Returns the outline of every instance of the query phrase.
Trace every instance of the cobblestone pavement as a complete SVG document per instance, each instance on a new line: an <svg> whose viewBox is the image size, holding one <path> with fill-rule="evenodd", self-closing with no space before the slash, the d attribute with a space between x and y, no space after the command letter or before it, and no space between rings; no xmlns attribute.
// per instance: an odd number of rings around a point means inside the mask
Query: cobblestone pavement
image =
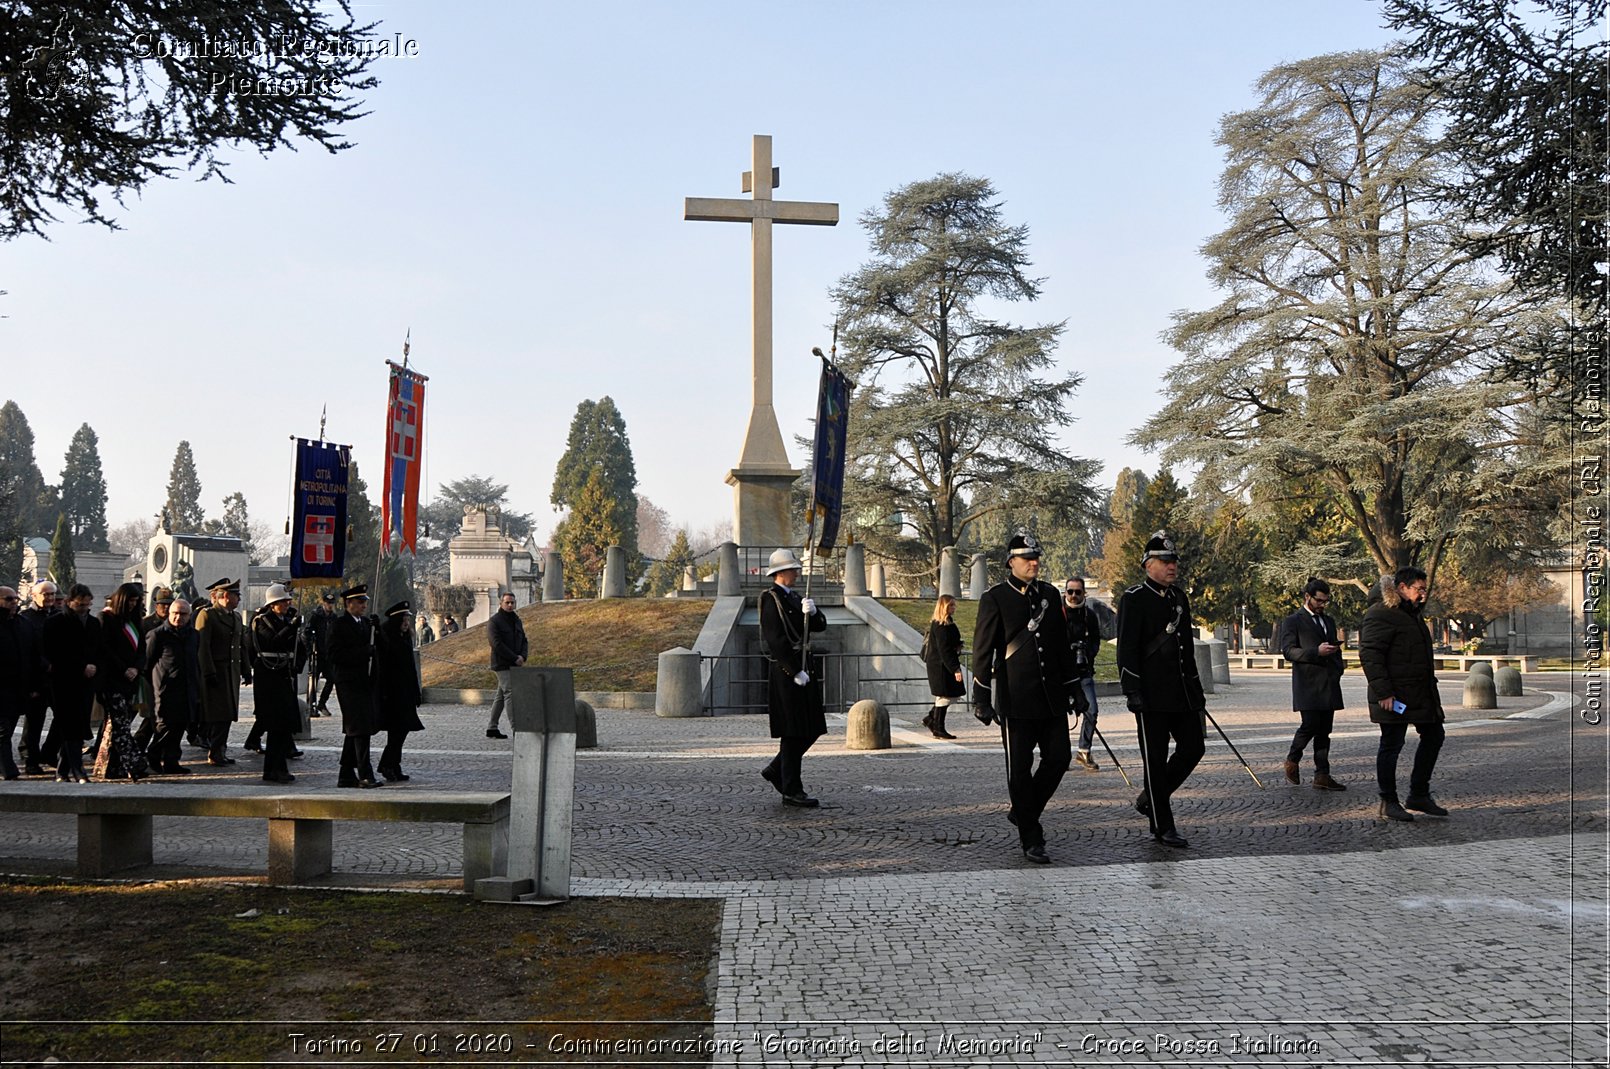
<svg viewBox="0 0 1610 1069"><path fill-rule="evenodd" d="M1374 820L1373 757L1378 734L1363 711L1362 681L1350 672L1332 750L1333 773L1352 789L1328 793L1286 784L1279 767L1294 727L1287 674L1247 672L1212 697L1210 709L1264 782L1261 790L1211 730L1207 757L1175 802L1188 852L1154 845L1106 753L1097 774L1071 770L1045 818L1054 865L1026 864L1005 821L1004 768L997 735L958 711L950 720L959 740L942 743L897 714L891 751L846 751L841 717L805 760L806 785L824 800L821 810L786 809L757 771L774 748L762 716L662 720L645 712L599 711L600 748L578 756L573 866L575 894L724 897L716 1012L723 1064L1070 1064L1258 1062L1309 1065L1462 1061L1466 1064L1605 1064L1605 732L1571 717L1568 676L1527 676L1527 695L1484 713L1459 709L1461 676L1442 677L1450 728L1433 787L1454 816L1399 825ZM342 823L335 832L335 882L441 885L460 870L457 827ZM484 738L484 709L430 706L404 760L415 780L386 791L508 789L508 743ZM262 821L155 819L157 871L262 872L267 860ZM0 869L65 872L75 851L72 817L0 814ZM318 720L294 790L333 789L339 737L330 720ZM255 757L228 770L199 768L185 789L263 790ZM1099 723L1120 760L1136 770L1133 718L1112 698ZM73 788L35 780L26 790L117 790L117 783Z"/></svg>

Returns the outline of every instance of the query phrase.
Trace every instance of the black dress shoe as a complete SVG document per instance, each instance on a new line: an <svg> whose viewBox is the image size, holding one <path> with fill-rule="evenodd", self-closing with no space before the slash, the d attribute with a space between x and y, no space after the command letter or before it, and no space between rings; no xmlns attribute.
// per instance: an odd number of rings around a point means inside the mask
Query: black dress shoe
<svg viewBox="0 0 1610 1069"><path fill-rule="evenodd" d="M32 775L42 775L46 774L46 770L37 763L28 763L23 770L25 774Z"/></svg>
<svg viewBox="0 0 1610 1069"><path fill-rule="evenodd" d="M1051 860L1043 845L1031 845L1023 847L1023 853L1025 858L1030 861L1039 864L1048 864Z"/></svg>
<svg viewBox="0 0 1610 1069"><path fill-rule="evenodd" d="M783 790L779 771L772 765L768 765L761 770L760 775L780 793L783 793Z"/></svg>
<svg viewBox="0 0 1610 1069"><path fill-rule="evenodd" d="M398 770L381 769L379 774L388 782L406 782L412 778Z"/></svg>
<svg viewBox="0 0 1610 1069"><path fill-rule="evenodd" d="M785 805L803 808L814 808L819 806L819 800L802 792L794 794L784 794L782 800Z"/></svg>
<svg viewBox="0 0 1610 1069"><path fill-rule="evenodd" d="M160 767L158 771L163 775L188 775L192 774L192 770L184 766L175 764Z"/></svg>
<svg viewBox="0 0 1610 1069"><path fill-rule="evenodd" d="M264 751L260 744L256 744L248 740L242 747L243 750L261 755Z"/></svg>
<svg viewBox="0 0 1610 1069"><path fill-rule="evenodd" d="M54 776L54 782L67 783L74 781L70 773L57 771Z"/></svg>
<svg viewBox="0 0 1610 1069"><path fill-rule="evenodd" d="M5 781L10 781L19 779L21 774L16 770L10 770L5 773L3 777Z"/></svg>
<svg viewBox="0 0 1610 1069"><path fill-rule="evenodd" d="M497 729L493 728L486 731L486 737L490 739L506 739L509 737L506 734Z"/></svg>
<svg viewBox="0 0 1610 1069"><path fill-rule="evenodd" d="M1167 846L1175 848L1188 848L1188 841L1173 829L1154 832L1155 841Z"/></svg>
<svg viewBox="0 0 1610 1069"><path fill-rule="evenodd" d="M381 787L383 784L373 779L359 779L357 785L361 788L368 789Z"/></svg>
<svg viewBox="0 0 1610 1069"><path fill-rule="evenodd" d="M290 759L294 760L303 758L305 755L301 749L294 749L286 756Z"/></svg>
<svg viewBox="0 0 1610 1069"><path fill-rule="evenodd" d="M1424 795L1411 795L1403 802L1404 808L1414 810L1433 817L1446 817L1450 814L1447 809L1437 804L1431 795L1428 793Z"/></svg>
<svg viewBox="0 0 1610 1069"><path fill-rule="evenodd" d="M209 756L206 761L209 765L221 767L226 766L233 765L237 763L236 759L228 757L217 758Z"/></svg>
<svg viewBox="0 0 1610 1069"><path fill-rule="evenodd" d="M1404 809L1397 799L1381 799L1378 811L1378 819L1400 822L1413 822L1415 818Z"/></svg>

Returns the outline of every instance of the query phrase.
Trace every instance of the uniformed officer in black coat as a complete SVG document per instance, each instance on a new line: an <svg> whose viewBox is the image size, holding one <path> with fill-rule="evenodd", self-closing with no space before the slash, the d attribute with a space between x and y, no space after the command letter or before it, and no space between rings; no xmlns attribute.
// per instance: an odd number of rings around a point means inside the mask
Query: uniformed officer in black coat
<svg viewBox="0 0 1610 1069"><path fill-rule="evenodd" d="M1077 692L1061 596L1056 588L1039 580L1040 546L1032 535L1018 534L1008 542L1009 578L990 588L979 602L973 645L975 716L987 725L999 717L1007 766L1011 821L1017 828L1024 857L1036 863L1049 863L1040 817L1072 761L1067 719ZM1040 748L1040 767L1032 769L1034 747Z"/></svg>
<svg viewBox="0 0 1610 1069"><path fill-rule="evenodd" d="M381 787L375 778L370 749L370 738L381 728L376 684L378 668L376 650L378 621L367 613L369 602L366 585L360 584L341 593L344 610L331 622L327 641L328 657L341 714L344 739L337 787Z"/></svg>
<svg viewBox="0 0 1610 1069"><path fill-rule="evenodd" d="M289 771L288 760L295 752L294 737L303 725L295 681L307 659L307 650L302 637L302 624L294 606L290 590L283 583L270 585L263 605L253 617L248 634L248 649L253 668L256 721L253 731L266 733L262 779L267 782L285 784L293 783L296 777Z"/></svg>
<svg viewBox="0 0 1610 1069"><path fill-rule="evenodd" d="M1118 608L1117 655L1121 684L1129 708L1136 716L1145 772L1144 788L1134 806L1147 817L1155 840L1180 849L1189 845L1176 829L1169 798L1184 782L1205 753L1204 726L1207 706L1195 659L1191 615L1187 595L1176 586L1180 561L1173 541L1161 530L1148 540L1141 563L1147 579L1124 592ZM1174 755L1167 754L1170 736L1174 741Z"/></svg>
<svg viewBox="0 0 1610 1069"><path fill-rule="evenodd" d="M780 792L785 805L808 808L819 806L818 799L807 794L802 786L801 769L803 755L826 730L821 681L812 677L805 659L807 632L825 631L827 620L811 599L803 598L793 589L804 566L786 547L772 552L767 573L775 582L758 599L760 630L768 655L768 717L771 737L779 739L779 752L760 774Z"/></svg>

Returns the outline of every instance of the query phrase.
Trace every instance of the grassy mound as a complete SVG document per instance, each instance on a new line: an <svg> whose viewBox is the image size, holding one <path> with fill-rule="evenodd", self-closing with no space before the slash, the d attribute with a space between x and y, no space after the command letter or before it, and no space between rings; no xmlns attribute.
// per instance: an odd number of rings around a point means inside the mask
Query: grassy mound
<svg viewBox="0 0 1610 1069"><path fill-rule="evenodd" d="M575 670L575 687L582 691L650 691L655 689L658 654L673 647L692 647L707 617L712 602L692 599L609 599L534 604L519 610L530 645L532 667L569 667ZM489 666L489 648L485 625L478 625L422 647L421 676L425 687L466 688L492 688L497 681Z"/></svg>

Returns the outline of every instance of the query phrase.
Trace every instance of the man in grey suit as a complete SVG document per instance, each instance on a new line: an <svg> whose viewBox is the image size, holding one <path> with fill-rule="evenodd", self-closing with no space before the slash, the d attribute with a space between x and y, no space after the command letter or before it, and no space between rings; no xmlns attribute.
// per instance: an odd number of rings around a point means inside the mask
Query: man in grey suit
<svg viewBox="0 0 1610 1069"><path fill-rule="evenodd" d="M1325 611L1331 599L1330 587L1324 580L1310 577L1303 589L1303 607L1283 620L1278 633L1278 646L1292 667L1293 706L1302 718L1284 764L1284 775L1290 784L1301 783L1299 763L1306 745L1312 740L1315 774L1312 784L1316 790L1345 791L1345 786L1331 777L1329 762L1330 738L1335 711L1343 707L1340 679L1345 669L1339 637L1334 620Z"/></svg>

